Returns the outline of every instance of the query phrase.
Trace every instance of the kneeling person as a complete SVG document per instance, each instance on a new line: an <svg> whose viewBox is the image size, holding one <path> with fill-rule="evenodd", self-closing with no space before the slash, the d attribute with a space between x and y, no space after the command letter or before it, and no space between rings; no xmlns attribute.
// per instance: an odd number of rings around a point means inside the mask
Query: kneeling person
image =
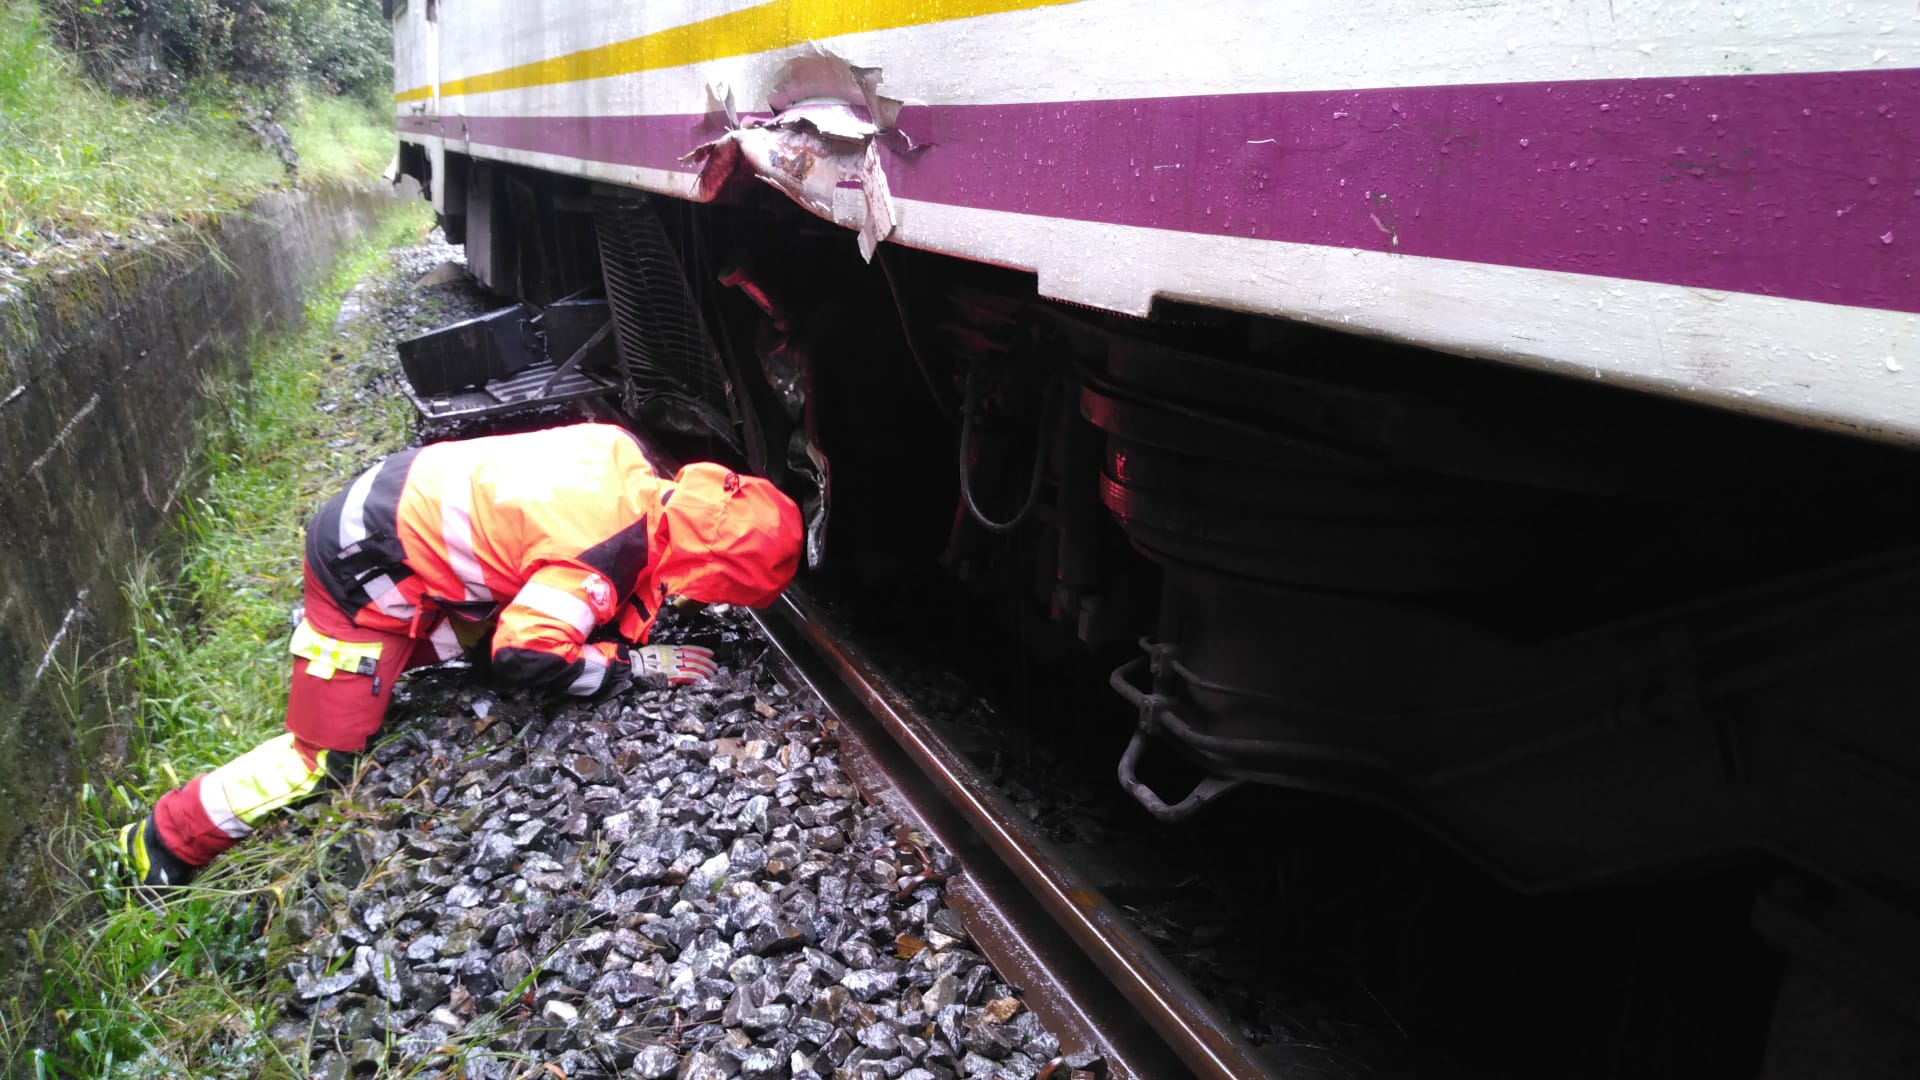
<svg viewBox="0 0 1920 1080"><path fill-rule="evenodd" d="M340 774L380 727L396 678L405 670L454 658L490 632L492 669L508 681L589 697L617 692L636 676L660 685L702 681L716 670L711 652L697 647L640 644L669 600L764 607L778 597L796 572L803 529L797 506L769 482L710 463L691 464L669 481L652 471L632 434L613 425L582 424L534 432L442 443L386 457L328 502L307 527L303 618L291 638L295 660L284 734L162 796L147 819L124 827L120 841L135 872L147 886L182 885L220 853L251 833L264 816L314 793L329 776Z"/></svg>

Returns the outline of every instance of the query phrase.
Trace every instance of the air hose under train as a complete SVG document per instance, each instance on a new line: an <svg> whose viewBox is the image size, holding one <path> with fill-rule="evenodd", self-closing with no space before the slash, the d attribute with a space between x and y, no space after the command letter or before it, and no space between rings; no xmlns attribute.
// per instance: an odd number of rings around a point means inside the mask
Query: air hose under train
<svg viewBox="0 0 1920 1080"><path fill-rule="evenodd" d="M1028 489L1022 505L1012 518L1005 521L996 521L988 517L978 504L973 492L970 460L973 448L973 428L979 408L979 382L976 365L969 367L966 378L958 456L958 478L962 499L971 517L989 532L1002 533L1012 531L1028 519L1037 503L1045 471L1050 420L1057 396L1057 380L1049 381L1043 397L1035 432L1034 458Z"/></svg>

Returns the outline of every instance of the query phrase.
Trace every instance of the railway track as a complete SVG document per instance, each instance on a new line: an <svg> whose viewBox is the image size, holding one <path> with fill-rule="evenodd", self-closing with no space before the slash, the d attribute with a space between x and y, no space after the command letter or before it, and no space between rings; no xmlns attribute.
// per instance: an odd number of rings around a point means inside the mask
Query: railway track
<svg viewBox="0 0 1920 1080"><path fill-rule="evenodd" d="M948 903L964 916L974 941L1005 978L1022 988L1024 1001L1060 1039L1063 1054L1041 1074L1044 1080L1196 1077L1241 1078L1275 1075L1201 994L1098 891L1088 888L1031 825L866 658L823 608L798 587L756 619L788 664L825 702L839 722L844 766L862 789L905 823L932 836L956 856L965 871L946 883Z"/></svg>

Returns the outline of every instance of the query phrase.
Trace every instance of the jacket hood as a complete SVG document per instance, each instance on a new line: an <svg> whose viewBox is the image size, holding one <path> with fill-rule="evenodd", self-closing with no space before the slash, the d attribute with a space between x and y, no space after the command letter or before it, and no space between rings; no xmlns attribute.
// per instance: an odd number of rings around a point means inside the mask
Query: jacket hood
<svg viewBox="0 0 1920 1080"><path fill-rule="evenodd" d="M660 498L662 508L651 531L651 548L659 554L652 567L651 594L646 605L655 612L666 597L677 595L708 604L724 603L759 608L771 604L790 583L797 570L804 530L799 507L766 478L736 473L716 463L702 462L684 466Z"/></svg>

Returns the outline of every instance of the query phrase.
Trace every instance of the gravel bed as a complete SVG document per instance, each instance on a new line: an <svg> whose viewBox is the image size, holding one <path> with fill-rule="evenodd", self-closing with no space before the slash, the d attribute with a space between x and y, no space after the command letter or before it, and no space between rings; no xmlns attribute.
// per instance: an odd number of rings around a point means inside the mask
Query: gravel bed
<svg viewBox="0 0 1920 1080"><path fill-rule="evenodd" d="M437 227L419 244L388 250L384 265L358 282L343 298L334 323L332 363L340 370L328 380L318 410L328 415L364 417L370 404L404 398L407 389L396 354L397 343L435 328L471 318L505 305L466 275L463 250L447 243ZM315 465L348 476L394 446L370 443L357 422L343 421L341 433L329 442L328 448L341 454L341 461ZM417 438L438 432L415 432Z"/></svg>
<svg viewBox="0 0 1920 1080"><path fill-rule="evenodd" d="M330 1079L426 1065L477 1080L503 1080L551 1065L566 1077L723 1078L1032 1078L1060 1047L972 946L957 916L942 904L942 876L957 871L950 856L865 803L841 768L831 724L810 692L786 685L748 619L726 611L675 624L665 635L718 643L723 671L711 684L669 691L637 689L596 705L481 687L471 674L415 676L400 688L384 742L336 808L360 824L332 848L276 931L298 948L286 970L284 1018L272 1034L289 1058Z"/></svg>
<svg viewBox="0 0 1920 1080"><path fill-rule="evenodd" d="M372 312L398 336L411 336L426 329L461 321L507 306L508 302L492 295L467 275L464 248L446 243L443 233L436 227L424 242L387 253L392 285L376 285L377 278L351 292L343 303L336 325ZM391 372L398 373L398 364L390 350L379 357Z"/></svg>

